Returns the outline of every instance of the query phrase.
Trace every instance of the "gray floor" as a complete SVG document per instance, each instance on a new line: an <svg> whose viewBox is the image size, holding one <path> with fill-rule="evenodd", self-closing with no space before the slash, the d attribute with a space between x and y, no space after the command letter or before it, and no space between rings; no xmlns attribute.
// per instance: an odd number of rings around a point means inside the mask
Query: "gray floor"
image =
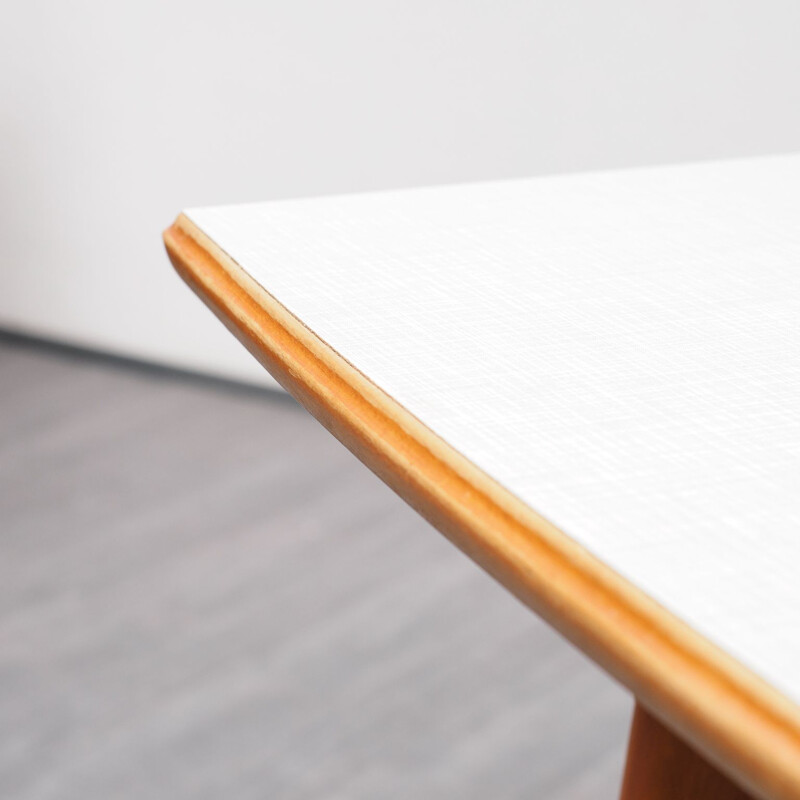
<svg viewBox="0 0 800 800"><path fill-rule="evenodd" d="M271 393L238 389L0 339L0 796L7 798L343 798L614 798L618 787L631 704L627 694L547 628L414 514L296 405Z"/></svg>

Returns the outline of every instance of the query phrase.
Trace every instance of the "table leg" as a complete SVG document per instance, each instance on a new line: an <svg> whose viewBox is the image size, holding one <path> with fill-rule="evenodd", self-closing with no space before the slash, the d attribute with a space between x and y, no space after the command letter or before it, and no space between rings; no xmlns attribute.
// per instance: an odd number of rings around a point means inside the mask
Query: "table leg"
<svg viewBox="0 0 800 800"><path fill-rule="evenodd" d="M751 800L751 796L735 785L637 703L633 718L621 796L621 800Z"/></svg>

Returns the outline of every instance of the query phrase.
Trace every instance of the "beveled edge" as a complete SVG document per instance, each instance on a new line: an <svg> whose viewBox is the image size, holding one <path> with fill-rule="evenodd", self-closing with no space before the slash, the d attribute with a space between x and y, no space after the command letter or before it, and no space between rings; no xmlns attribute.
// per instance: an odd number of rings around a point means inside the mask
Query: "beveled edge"
<svg viewBox="0 0 800 800"><path fill-rule="evenodd" d="M800 708L628 582L464 458L309 330L200 230L183 213L164 233L165 246L176 271L282 386L403 499L506 588L634 693L635 697L716 766L754 794L772 800L800 800Z"/></svg>

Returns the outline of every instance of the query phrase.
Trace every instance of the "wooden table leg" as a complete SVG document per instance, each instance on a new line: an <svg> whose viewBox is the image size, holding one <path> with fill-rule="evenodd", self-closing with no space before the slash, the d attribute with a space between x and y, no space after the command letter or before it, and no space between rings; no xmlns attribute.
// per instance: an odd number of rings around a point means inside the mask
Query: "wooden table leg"
<svg viewBox="0 0 800 800"><path fill-rule="evenodd" d="M637 702L633 718L621 796L621 800L751 800L751 796L734 784L658 721Z"/></svg>

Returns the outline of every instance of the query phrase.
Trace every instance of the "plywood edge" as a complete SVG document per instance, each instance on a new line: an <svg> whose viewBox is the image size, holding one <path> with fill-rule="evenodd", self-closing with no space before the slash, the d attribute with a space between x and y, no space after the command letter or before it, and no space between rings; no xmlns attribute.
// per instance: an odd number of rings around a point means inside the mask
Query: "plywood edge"
<svg viewBox="0 0 800 800"><path fill-rule="evenodd" d="M470 463L359 372L291 314L183 214L163 235L169 256L178 273L274 377L331 432L425 518L509 590L632 691L641 702L720 769L756 795L777 800L800 800L800 708L662 608Z"/></svg>

